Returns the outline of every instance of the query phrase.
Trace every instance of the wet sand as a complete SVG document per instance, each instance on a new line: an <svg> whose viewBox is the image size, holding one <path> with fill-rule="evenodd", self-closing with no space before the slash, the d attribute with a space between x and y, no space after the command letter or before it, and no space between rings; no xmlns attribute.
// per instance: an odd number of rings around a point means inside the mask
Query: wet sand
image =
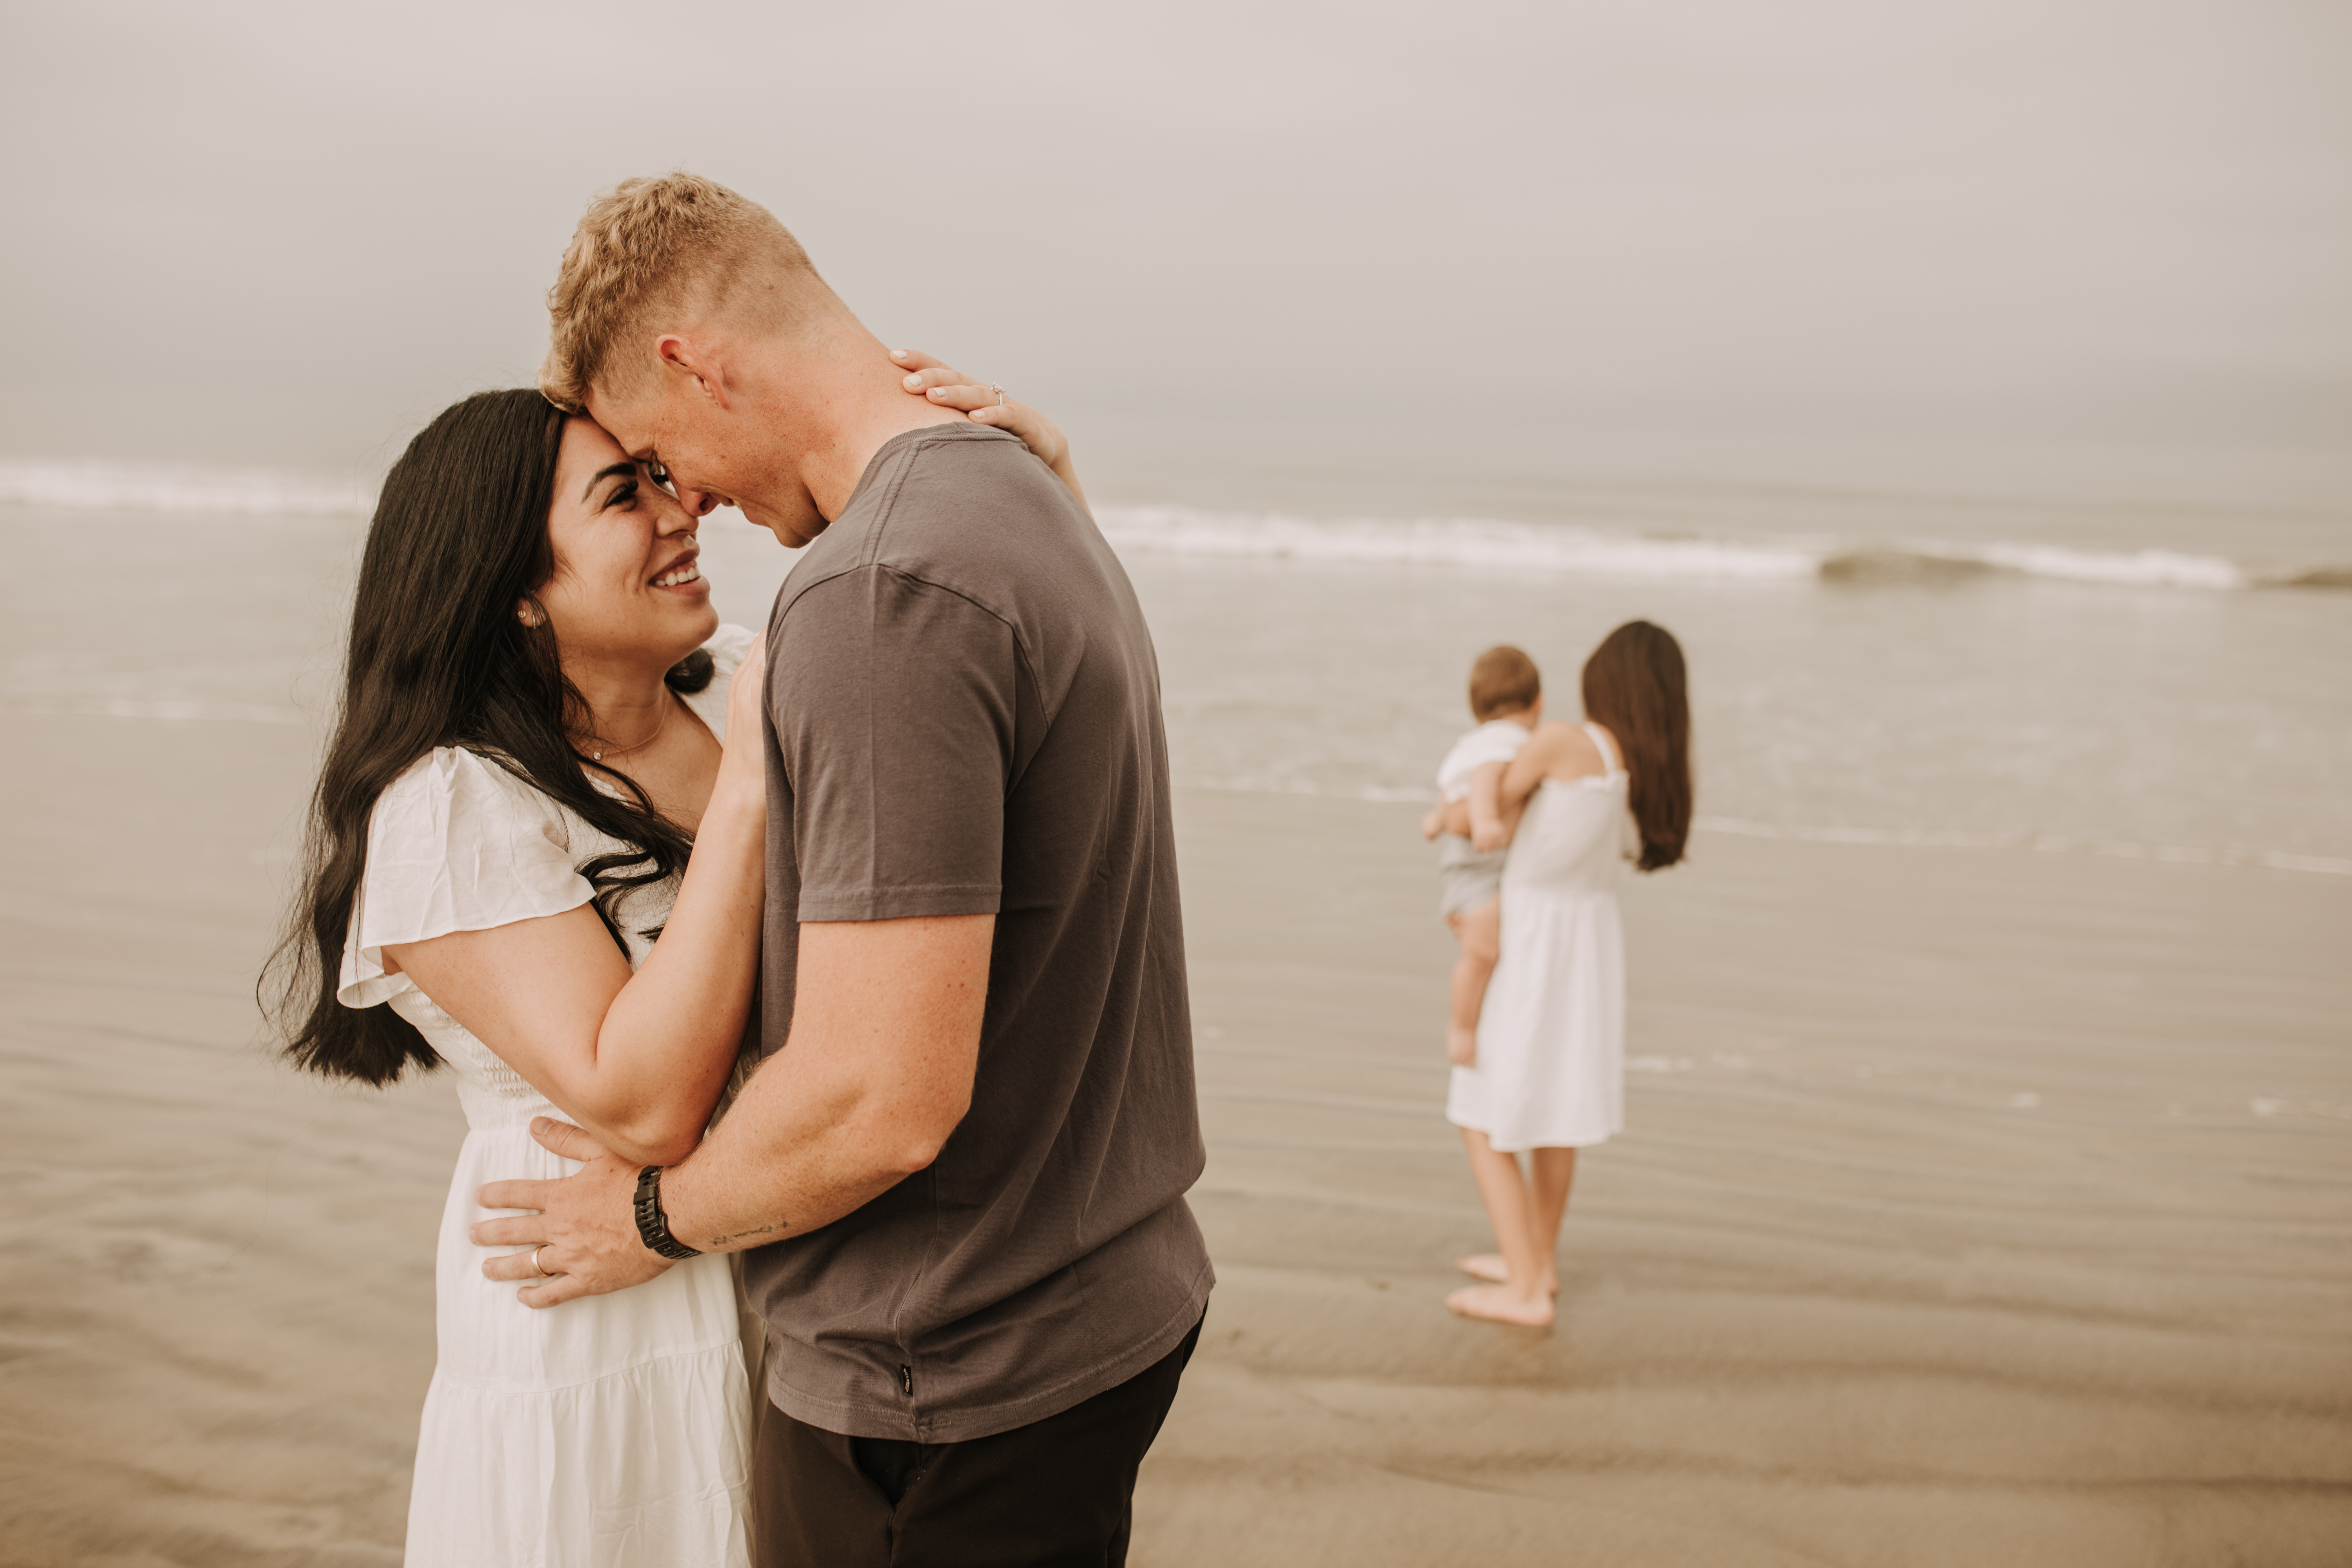
<svg viewBox="0 0 2352 1568"><path fill-rule="evenodd" d="M1222 1273L1202 1350L1138 1494L1137 1563L2108 1563L2342 1562L2352 1505L2352 879L2073 858L1700 838L1694 866L1643 883L1628 903L1633 959L1631 1131L1587 1159L1566 1232L1561 1323L1549 1335L1456 1321L1442 1309L1452 1255L1484 1244L1483 1221L1442 1105L1437 1026L1447 951L1412 807L1188 791L1179 807L1211 1167L1195 1197ZM314 740L303 725L16 715L37 768L0 777L0 804L26 832L0 874L0 1563L27 1568L395 1563L415 1415L431 1368L431 1239L460 1123L446 1085L374 1095L300 1082L260 1056L249 995Z"/></svg>
<svg viewBox="0 0 2352 1568"><path fill-rule="evenodd" d="M1702 835L1691 865L1640 882L1631 897L1630 1131L1585 1157L1563 1238L1561 1319L1549 1334L1457 1321L1442 1309L1453 1255L1490 1245L1457 1142L1440 1120L1439 987L1447 952L1405 807L1199 794L1186 798L1187 898L1212 1165L1195 1197L1221 1270L1208 1335L1139 1494L1139 1559L1147 1563L2073 1564L2343 1563L2352 1527L2352 879L2026 854L1796 845Z"/></svg>

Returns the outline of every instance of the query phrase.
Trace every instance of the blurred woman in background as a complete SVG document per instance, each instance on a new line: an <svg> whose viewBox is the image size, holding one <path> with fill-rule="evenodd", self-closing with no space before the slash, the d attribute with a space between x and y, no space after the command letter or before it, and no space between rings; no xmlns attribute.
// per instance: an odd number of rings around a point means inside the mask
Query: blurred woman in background
<svg viewBox="0 0 2352 1568"><path fill-rule="evenodd" d="M1501 881L1501 948L1477 1026L1475 1066L1454 1068L1446 1115L1459 1128L1500 1250L1458 1259L1461 1269L1486 1282L1452 1292L1447 1306L1463 1316L1538 1327L1551 1323L1558 1286L1554 1257L1580 1150L1604 1142L1623 1127L1624 942L1616 896L1630 866L1654 872L1682 859L1693 806L1685 660L1675 638L1654 624L1635 620L1610 633L1582 668L1583 722L1542 724L1506 771L1499 793L1510 847Z"/></svg>

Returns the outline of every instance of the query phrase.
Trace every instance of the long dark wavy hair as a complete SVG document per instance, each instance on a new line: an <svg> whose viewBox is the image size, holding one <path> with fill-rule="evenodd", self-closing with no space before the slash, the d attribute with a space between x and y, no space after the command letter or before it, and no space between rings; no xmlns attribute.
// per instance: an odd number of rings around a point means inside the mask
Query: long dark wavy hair
<svg viewBox="0 0 2352 1568"><path fill-rule="evenodd" d="M386 478L368 533L356 587L339 717L315 790L299 882L280 945L261 976L262 999L293 1062L307 1069L380 1086L441 1060L419 1032L387 1006L344 1007L335 994L352 910L363 879L370 816L383 789L436 747L464 747L520 778L627 848L582 864L605 929L627 951L615 910L626 892L681 871L691 854L690 837L657 814L642 787L622 772L583 757L571 740L593 724L587 703L562 671L556 637L534 592L553 572L548 525L565 416L533 389L478 393L446 410L415 437ZM667 673L672 689L698 692L713 679L713 659L700 648ZM625 799L593 787L583 767L606 774ZM536 606L535 626L521 624L519 605Z"/></svg>
<svg viewBox="0 0 2352 1568"><path fill-rule="evenodd" d="M1675 865L1683 858L1693 811L1694 791L1689 755L1689 722L1685 658L1675 638L1663 628L1642 619L1621 626L1606 637L1582 667L1581 699L1587 718L1606 727L1618 741L1630 778L1630 805L1642 838L1639 869L1649 872Z"/></svg>

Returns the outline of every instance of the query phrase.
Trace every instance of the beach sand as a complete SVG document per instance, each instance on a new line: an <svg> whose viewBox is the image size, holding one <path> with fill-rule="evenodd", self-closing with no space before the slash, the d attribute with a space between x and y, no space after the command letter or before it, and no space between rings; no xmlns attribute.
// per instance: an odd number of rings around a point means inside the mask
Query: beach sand
<svg viewBox="0 0 2352 1568"><path fill-rule="evenodd" d="M1486 1245L1483 1221L1443 1104L1439 1022L1448 952L1413 807L1192 790L1179 803L1210 1170L1194 1196L1222 1275L1200 1351L1139 1491L1136 1563L2341 1563L2352 1521L2352 878L2058 856L1698 838L1692 863L1633 891L1630 1131L1587 1158L1563 1240L1561 1322L1549 1334L1459 1321L1442 1308L1454 1254ZM315 739L305 727L185 722L51 715L24 721L45 766L0 779L0 803L27 833L0 876L0 1563L26 1568L394 1563L415 1417L432 1363L431 1242L461 1123L445 1083L376 1094L304 1082L262 1056L250 999Z"/></svg>

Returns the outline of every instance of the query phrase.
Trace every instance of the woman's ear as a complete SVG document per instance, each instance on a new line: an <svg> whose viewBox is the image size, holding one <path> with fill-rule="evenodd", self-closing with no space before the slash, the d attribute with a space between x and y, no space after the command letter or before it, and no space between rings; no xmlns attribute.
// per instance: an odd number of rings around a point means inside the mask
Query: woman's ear
<svg viewBox="0 0 2352 1568"><path fill-rule="evenodd" d="M526 627L535 627L541 623L542 616L535 601L528 597L517 600L516 614L518 621Z"/></svg>

